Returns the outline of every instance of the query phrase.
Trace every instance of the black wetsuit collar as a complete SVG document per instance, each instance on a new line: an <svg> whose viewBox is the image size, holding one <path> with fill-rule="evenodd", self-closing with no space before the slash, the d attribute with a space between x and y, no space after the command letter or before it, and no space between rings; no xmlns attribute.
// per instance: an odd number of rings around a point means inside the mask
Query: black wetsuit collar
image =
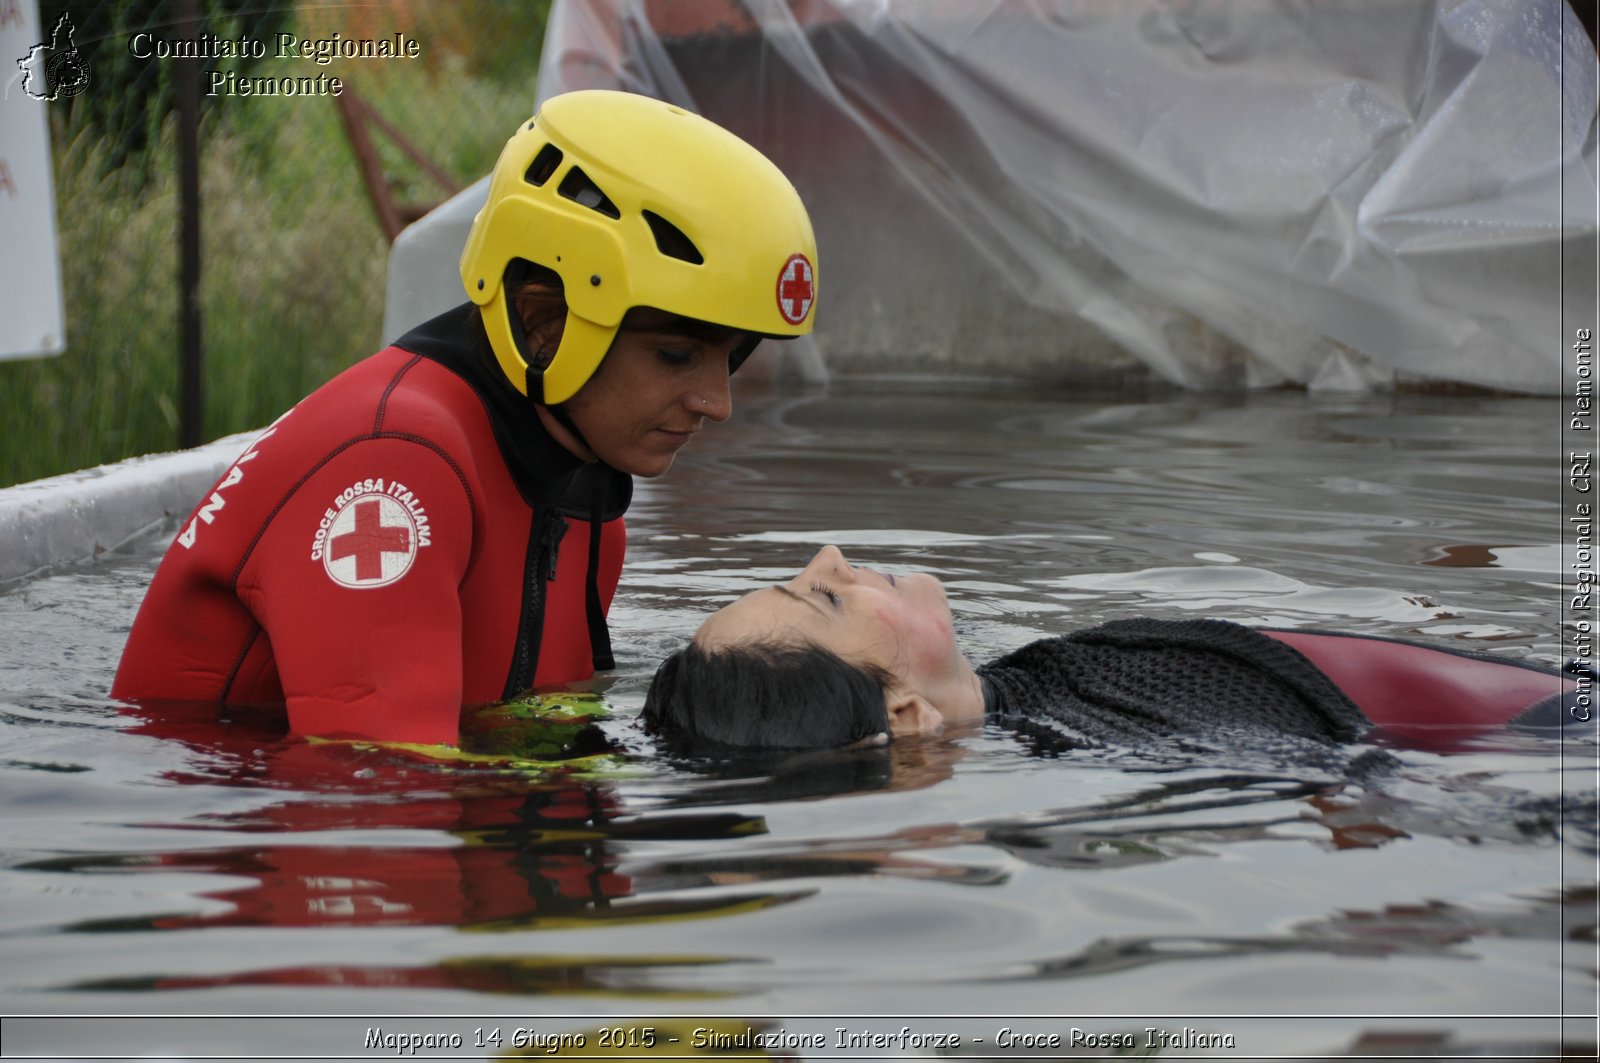
<svg viewBox="0 0 1600 1063"><path fill-rule="evenodd" d="M553 439L538 416L536 404L513 387L501 371L473 306L469 302L423 323L397 340L394 346L436 362L461 377L482 400L501 455L524 501L536 511L530 546L530 572L546 571L548 580L555 577L556 551L566 527L561 516L587 521L591 524L585 582L584 607L594 665L598 671L614 667L604 607L597 580L601 564L601 525L622 515L632 498L632 478L602 463L583 461ZM517 637L520 646L530 630L531 654L514 666L507 684L507 698L520 693L535 678L544 605L542 592L525 599L523 625Z"/></svg>
<svg viewBox="0 0 1600 1063"><path fill-rule="evenodd" d="M536 413L536 404L512 387L498 365L471 303L465 303L406 332L393 345L437 362L464 378L484 403L500 450L522 495L532 505L560 493L575 472L586 463L553 439Z"/></svg>

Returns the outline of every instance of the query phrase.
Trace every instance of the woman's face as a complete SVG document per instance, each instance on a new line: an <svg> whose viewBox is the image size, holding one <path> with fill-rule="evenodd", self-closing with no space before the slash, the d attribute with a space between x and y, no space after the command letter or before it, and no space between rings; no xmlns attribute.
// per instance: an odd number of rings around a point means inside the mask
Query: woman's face
<svg viewBox="0 0 1600 1063"><path fill-rule="evenodd" d="M594 375L564 406L597 458L621 472L647 477L661 476L671 465L676 455L709 420L720 422L730 417L729 357L746 337L739 332L715 339L696 338L673 330L621 330Z"/></svg>
<svg viewBox="0 0 1600 1063"><path fill-rule="evenodd" d="M709 651L746 642L813 643L857 664L872 665L887 671L906 692L921 696L945 711L946 720L953 718L945 706L965 705L974 672L956 645L950 609L941 582L929 574L893 576L849 564L837 546L824 547L798 575L786 583L751 593L711 615L698 630L694 640Z"/></svg>

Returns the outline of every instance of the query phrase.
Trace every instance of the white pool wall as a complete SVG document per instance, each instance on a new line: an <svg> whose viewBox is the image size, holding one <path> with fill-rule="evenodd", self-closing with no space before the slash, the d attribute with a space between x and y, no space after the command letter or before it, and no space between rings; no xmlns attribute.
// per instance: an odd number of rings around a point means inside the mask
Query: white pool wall
<svg viewBox="0 0 1600 1063"><path fill-rule="evenodd" d="M144 456L0 489L0 577L0 583L15 581L54 567L90 559L119 546L165 519L186 514L258 433L250 432L222 438L191 450Z"/></svg>

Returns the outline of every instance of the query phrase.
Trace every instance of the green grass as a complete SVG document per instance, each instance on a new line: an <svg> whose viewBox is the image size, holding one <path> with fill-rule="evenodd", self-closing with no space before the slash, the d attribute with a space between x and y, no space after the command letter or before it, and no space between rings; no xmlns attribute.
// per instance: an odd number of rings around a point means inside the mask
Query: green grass
<svg viewBox="0 0 1600 1063"><path fill-rule="evenodd" d="M207 439L264 426L322 382L375 349L380 337L388 251L331 98L225 98L207 109L201 128L204 376L204 434ZM0 487L145 453L175 449L178 441L177 200L173 126L163 127L152 179L142 182L132 169L103 172L94 134L58 124L53 131L58 225L67 319L67 349L60 357L0 363ZM445 53L434 64L350 62L317 69L347 77L376 108L465 186L489 170L505 138L532 110L536 65L505 81L474 74L459 57ZM380 137L380 150L402 201L437 201L445 194ZM256 73L280 75L298 71L272 66Z"/></svg>

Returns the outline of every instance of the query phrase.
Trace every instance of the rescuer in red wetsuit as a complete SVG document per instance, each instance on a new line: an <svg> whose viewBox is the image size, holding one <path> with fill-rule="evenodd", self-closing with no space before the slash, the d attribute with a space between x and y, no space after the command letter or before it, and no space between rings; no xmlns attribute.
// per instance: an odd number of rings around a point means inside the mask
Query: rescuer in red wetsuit
<svg viewBox="0 0 1600 1063"><path fill-rule="evenodd" d="M809 219L794 189L770 161L726 130L676 107L625 92L585 91L554 97L506 143L460 262L469 304L435 318L315 391L257 438L203 499L168 550L134 623L111 693L121 699L202 701L228 705L284 704L293 734L455 744L461 706L503 700L535 686L567 684L612 665L605 618L618 580L632 475L659 476L702 424L730 416L729 376L760 339L809 333L816 295L815 246Z"/></svg>

